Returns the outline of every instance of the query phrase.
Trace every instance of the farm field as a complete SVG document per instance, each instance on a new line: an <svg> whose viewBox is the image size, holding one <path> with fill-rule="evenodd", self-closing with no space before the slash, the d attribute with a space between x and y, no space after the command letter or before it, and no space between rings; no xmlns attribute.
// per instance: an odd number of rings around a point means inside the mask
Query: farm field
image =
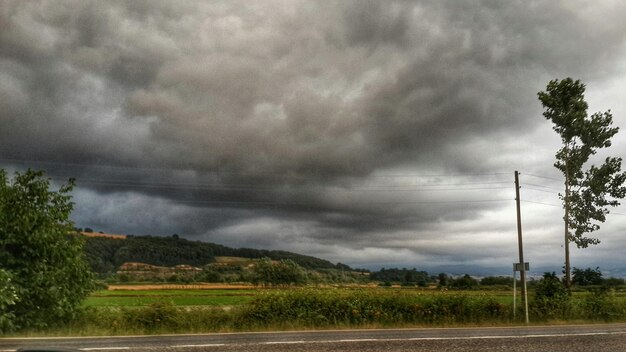
<svg viewBox="0 0 626 352"><path fill-rule="evenodd" d="M178 289L124 290L116 289L118 290L102 290L94 292L83 304L88 307L114 307L147 306L157 302L168 301L177 306L228 306L239 305L249 301L260 291L256 289Z"/></svg>
<svg viewBox="0 0 626 352"><path fill-rule="evenodd" d="M208 306L212 307L237 306L249 302L261 294L275 292L301 290L305 288L269 289L243 285L210 284L206 285L164 285L152 284L138 285L111 285L108 290L100 290L93 293L83 304L87 307L119 307L148 306L154 303L166 301L178 306ZM381 292L414 293L419 296L428 297L455 296L480 297L492 299L501 304L508 305L513 305L513 290L496 289L492 290L445 290L417 288L383 288L367 287L343 288L340 290L366 290L372 293ZM612 295L620 301L626 301L626 292L620 290ZM587 294L586 292L573 292L573 299L580 298ZM519 290L518 289L517 300L518 304L522 303ZM336 288L324 288L321 290L333 290ZM528 298L532 300L532 290Z"/></svg>
<svg viewBox="0 0 626 352"><path fill-rule="evenodd" d="M163 285L148 284L144 285L111 285L108 290L101 290L94 292L83 304L88 307L119 307L148 306L153 303L167 301L177 306L237 306L250 301L262 293L302 290L304 288L269 289L247 286L235 285L231 286L225 285L202 286L196 285ZM389 288L367 287L357 287L351 289L358 290L365 289L372 292L398 292L407 293L412 292L421 296L433 296L460 295L492 298L501 304L513 304L512 290L468 291L442 291L435 289L411 288ZM322 290L334 290L334 288L325 288ZM350 290L350 288L343 288L340 290ZM520 298L518 294L518 303ZM205 287L201 289L197 287Z"/></svg>

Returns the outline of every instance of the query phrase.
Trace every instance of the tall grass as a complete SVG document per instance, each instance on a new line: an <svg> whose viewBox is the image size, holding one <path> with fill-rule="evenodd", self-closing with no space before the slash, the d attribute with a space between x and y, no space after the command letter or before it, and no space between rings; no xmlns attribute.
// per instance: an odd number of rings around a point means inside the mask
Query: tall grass
<svg viewBox="0 0 626 352"><path fill-rule="evenodd" d="M449 294L437 294L400 290L375 289L337 290L324 290L309 289L305 290L284 291L261 294L241 309L239 316L241 327L257 328L269 325L284 328L306 327L311 328L369 326L373 325L392 326L412 324L417 325L438 325L468 323L509 322L512 313L509 308L492 297L482 295L476 296Z"/></svg>

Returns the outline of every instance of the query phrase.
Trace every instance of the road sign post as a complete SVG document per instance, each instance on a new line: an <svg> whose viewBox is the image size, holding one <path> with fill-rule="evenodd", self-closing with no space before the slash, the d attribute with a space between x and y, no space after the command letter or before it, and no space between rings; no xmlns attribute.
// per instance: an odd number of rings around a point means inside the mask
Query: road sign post
<svg viewBox="0 0 626 352"><path fill-rule="evenodd" d="M514 281L513 294L513 314L514 320L516 317L516 295L517 291L516 282L517 278L516 274L519 270L519 272L525 272L529 271L529 262L522 263L513 263L513 277ZM527 296L523 296L524 303L525 307L526 322L528 323L528 315ZM526 290L523 290L523 295L526 295ZM525 281L524 284L525 287Z"/></svg>

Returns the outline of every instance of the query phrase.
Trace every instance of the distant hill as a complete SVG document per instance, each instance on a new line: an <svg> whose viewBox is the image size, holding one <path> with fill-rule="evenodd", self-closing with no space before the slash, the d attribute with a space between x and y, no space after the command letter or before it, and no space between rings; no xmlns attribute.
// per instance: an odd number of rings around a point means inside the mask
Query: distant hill
<svg viewBox="0 0 626 352"><path fill-rule="evenodd" d="M255 259L266 257L276 260L290 259L306 269L325 269L338 268L338 266L327 260L285 251L244 248L232 248L213 243L197 241L191 241L175 236L169 237L147 236L128 236L124 239L118 237L103 236L87 237L84 249L87 258L93 270L98 273L115 273L121 265L127 262L138 262L152 265L169 267L183 264L194 266L202 266L215 262L215 257L237 257Z"/></svg>

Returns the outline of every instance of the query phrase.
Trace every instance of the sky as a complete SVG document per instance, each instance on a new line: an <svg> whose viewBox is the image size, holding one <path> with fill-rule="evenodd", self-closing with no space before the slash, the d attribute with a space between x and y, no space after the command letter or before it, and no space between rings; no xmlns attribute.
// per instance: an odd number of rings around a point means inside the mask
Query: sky
<svg viewBox="0 0 626 352"><path fill-rule="evenodd" d="M0 167L10 172L44 168L56 187L69 178L76 178L74 219L75 225L109 233L170 236L175 233L187 239L214 242L230 246L288 250L364 268L397 267L429 268L450 266L497 268L506 274L517 260L514 171L520 171L522 223L526 259L533 268L560 271L563 261L563 217L558 196L564 181L552 164L561 140L544 117L537 96L551 79L574 78L586 83L589 112L612 110L615 126L626 128L626 42L625 1L300 1L5 1L0 2ZM610 269L624 266L626 206L619 206L595 234L602 243L583 250L572 248L572 266ZM594 161L626 155L626 131L614 136L612 148L598 152Z"/></svg>

